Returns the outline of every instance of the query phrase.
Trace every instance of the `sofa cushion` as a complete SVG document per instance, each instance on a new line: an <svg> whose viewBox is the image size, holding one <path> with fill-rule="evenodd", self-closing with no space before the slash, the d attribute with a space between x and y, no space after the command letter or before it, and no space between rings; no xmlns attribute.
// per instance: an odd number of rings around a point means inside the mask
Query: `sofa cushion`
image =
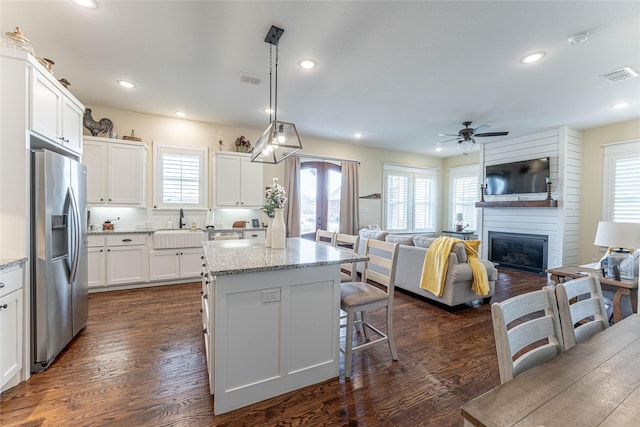
<svg viewBox="0 0 640 427"><path fill-rule="evenodd" d="M466 263L467 261L467 255L465 245L463 242L459 242L454 244L451 250L451 252L456 254L458 258L458 262L461 263Z"/></svg>
<svg viewBox="0 0 640 427"><path fill-rule="evenodd" d="M388 235L388 231L374 230L362 229L358 231L361 238L362 239L370 238L372 239L384 241L386 236Z"/></svg>
<svg viewBox="0 0 640 427"><path fill-rule="evenodd" d="M412 246L413 246L413 236L403 235L392 235L390 234L385 237L385 241L393 243L398 243L403 245Z"/></svg>
<svg viewBox="0 0 640 427"><path fill-rule="evenodd" d="M413 245L417 247L428 248L433 242L436 238L435 237L419 236L414 236L413 239Z"/></svg>

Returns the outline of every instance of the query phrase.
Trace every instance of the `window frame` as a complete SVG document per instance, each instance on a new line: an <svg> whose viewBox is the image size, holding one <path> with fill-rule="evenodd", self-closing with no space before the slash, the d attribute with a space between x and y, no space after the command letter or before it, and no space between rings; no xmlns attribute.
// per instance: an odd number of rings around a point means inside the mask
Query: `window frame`
<svg viewBox="0 0 640 427"><path fill-rule="evenodd" d="M615 193L615 183L616 161L619 159L627 159L635 157L640 159L640 140L632 140L603 145L603 175L602 208L602 221L614 221ZM640 217L636 220L625 220L625 222L640 222Z"/></svg>
<svg viewBox="0 0 640 427"><path fill-rule="evenodd" d="M439 172L436 168L430 168L383 163L383 193L382 222L386 231L397 233L435 233L438 223L438 198L439 188L438 184ZM387 184L389 175L408 177L406 206L404 210L404 214L407 219L407 228L403 229L393 228L389 228L388 217L388 193ZM431 200L425 202L429 210L427 216L431 217L431 224L428 224L426 228L416 228L415 207L414 203L416 188L416 179L422 179L431 180L432 189L431 194Z"/></svg>
<svg viewBox="0 0 640 427"><path fill-rule="evenodd" d="M181 208L190 209L207 209L208 205L208 178L209 174L208 147L204 146L184 145L180 145L157 141L153 141L153 159L154 163L153 174L153 200L155 209L177 209ZM200 184L198 194L199 202L195 204L173 203L163 203L163 155L166 153L193 156L198 156L200 161L199 180Z"/></svg>
<svg viewBox="0 0 640 427"><path fill-rule="evenodd" d="M480 177L480 169L479 165L468 165L449 169L448 206L448 216L447 221L451 221L444 226L452 228L456 221L456 187L453 182L458 179L472 178L476 178L476 183L468 189L474 194L474 199L466 204L462 202L463 207L463 225L469 224L469 229L465 231L477 231L478 227L478 209L474 206L478 196ZM471 221L465 212L472 211L473 213Z"/></svg>

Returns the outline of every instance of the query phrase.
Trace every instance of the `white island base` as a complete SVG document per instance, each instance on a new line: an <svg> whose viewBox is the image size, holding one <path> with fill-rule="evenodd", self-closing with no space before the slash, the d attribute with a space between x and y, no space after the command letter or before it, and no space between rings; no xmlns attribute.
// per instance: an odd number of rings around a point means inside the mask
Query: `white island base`
<svg viewBox="0 0 640 427"><path fill-rule="evenodd" d="M297 256L297 264L287 265L276 262L265 270L257 271L246 263L243 272L215 271L215 263L220 261L224 248L210 242L205 247L209 269L203 280L203 318L211 392L214 396L214 414L220 414L288 392L339 376L339 347L340 259L345 259L346 251L297 240L296 244L304 249L311 249L324 260L328 253L332 262L314 266ZM277 250L265 249L253 248L258 258L272 256ZM297 249L280 250L279 258L290 258ZM240 255L234 248L227 255L236 257Z"/></svg>

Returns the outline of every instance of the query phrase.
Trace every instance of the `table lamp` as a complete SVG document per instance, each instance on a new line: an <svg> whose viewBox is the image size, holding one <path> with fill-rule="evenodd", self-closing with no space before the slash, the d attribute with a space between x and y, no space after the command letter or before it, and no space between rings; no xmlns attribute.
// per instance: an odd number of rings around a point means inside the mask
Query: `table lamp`
<svg viewBox="0 0 640 427"><path fill-rule="evenodd" d="M607 256L601 263L605 276L613 277L617 280L622 279L633 279L637 272L635 268L635 259L632 254L640 245L640 223L609 222L603 221L599 221L594 242L595 245L609 247Z"/></svg>

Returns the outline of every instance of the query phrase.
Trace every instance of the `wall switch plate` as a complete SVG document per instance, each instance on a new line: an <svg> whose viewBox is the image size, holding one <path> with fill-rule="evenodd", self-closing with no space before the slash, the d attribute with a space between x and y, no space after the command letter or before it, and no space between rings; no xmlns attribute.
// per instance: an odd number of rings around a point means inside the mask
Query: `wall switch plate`
<svg viewBox="0 0 640 427"><path fill-rule="evenodd" d="M280 289L274 289L270 290L263 290L262 293L262 302L264 303L275 302L280 301Z"/></svg>

